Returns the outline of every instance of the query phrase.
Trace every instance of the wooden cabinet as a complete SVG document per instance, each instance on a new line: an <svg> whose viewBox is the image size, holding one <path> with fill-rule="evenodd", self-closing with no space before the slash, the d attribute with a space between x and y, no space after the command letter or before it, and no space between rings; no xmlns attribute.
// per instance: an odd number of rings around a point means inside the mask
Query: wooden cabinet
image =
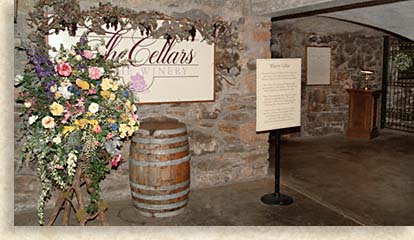
<svg viewBox="0 0 414 240"><path fill-rule="evenodd" d="M379 135L378 129L380 122L380 99L381 91L379 90L347 89L349 96L349 118L348 125L347 136L353 138L359 138L370 139L375 137Z"/></svg>

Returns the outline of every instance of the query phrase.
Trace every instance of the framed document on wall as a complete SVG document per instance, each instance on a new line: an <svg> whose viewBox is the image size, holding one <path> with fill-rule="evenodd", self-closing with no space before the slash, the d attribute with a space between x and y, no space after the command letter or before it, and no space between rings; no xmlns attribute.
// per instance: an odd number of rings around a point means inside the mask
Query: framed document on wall
<svg viewBox="0 0 414 240"><path fill-rule="evenodd" d="M306 81L307 85L329 85L331 81L331 47L306 47Z"/></svg>

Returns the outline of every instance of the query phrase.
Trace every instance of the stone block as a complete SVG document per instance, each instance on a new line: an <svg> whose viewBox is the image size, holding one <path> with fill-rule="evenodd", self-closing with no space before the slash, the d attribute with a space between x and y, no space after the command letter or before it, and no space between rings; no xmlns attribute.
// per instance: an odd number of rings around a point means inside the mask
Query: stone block
<svg viewBox="0 0 414 240"><path fill-rule="evenodd" d="M252 122L248 123L240 125L239 129L240 133L240 138L242 143L247 144L256 143L254 144L266 143L267 145L268 138L268 134L264 133L258 134L256 132L256 122Z"/></svg>
<svg viewBox="0 0 414 240"><path fill-rule="evenodd" d="M253 34L253 40L259 42L269 42L271 38L271 34L270 29L266 31L258 30L254 31Z"/></svg>
<svg viewBox="0 0 414 240"><path fill-rule="evenodd" d="M189 140L191 149L193 153L193 154L198 155L202 155L202 154L215 152L217 144L216 138L213 136L200 131L191 131L189 134Z"/></svg>
<svg viewBox="0 0 414 240"><path fill-rule="evenodd" d="M247 93L251 94L256 92L256 73L254 72L249 72L244 78L244 85L247 91Z"/></svg>
<svg viewBox="0 0 414 240"><path fill-rule="evenodd" d="M231 113L227 115L222 119L226 121L236 122L245 121L249 119L250 117L251 116L247 113Z"/></svg>
<svg viewBox="0 0 414 240"><path fill-rule="evenodd" d="M264 46L260 48L260 56L261 58L265 58L266 59L271 58L271 54L270 47L268 46Z"/></svg>
<svg viewBox="0 0 414 240"><path fill-rule="evenodd" d="M220 133L225 134L232 134L236 133L239 129L237 126L237 125L230 124L226 123L223 123L219 124L219 129Z"/></svg>

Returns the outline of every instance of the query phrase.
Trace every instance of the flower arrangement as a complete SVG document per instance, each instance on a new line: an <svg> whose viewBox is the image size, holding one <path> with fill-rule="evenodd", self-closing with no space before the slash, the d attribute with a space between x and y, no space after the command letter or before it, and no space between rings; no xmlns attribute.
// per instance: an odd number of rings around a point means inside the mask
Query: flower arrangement
<svg viewBox="0 0 414 240"><path fill-rule="evenodd" d="M395 66L398 70L403 72L408 70L413 64L413 59L407 54L401 51L399 53L398 51L393 60Z"/></svg>
<svg viewBox="0 0 414 240"><path fill-rule="evenodd" d="M23 104L21 114L24 122L22 129L25 140L22 150L22 162L32 162L36 167L42 186L38 207L39 222L42 226L45 222L44 212L45 204L51 196L51 192L56 189L62 192L49 224L54 222L64 202L69 202L73 209L72 197L75 193L78 203L75 210L78 221L82 224L105 212L106 206L100 199L100 189L99 185L111 168L116 168L121 160L121 153L120 149L122 141L131 136L139 127L137 108L134 104L135 100L128 85L123 83L115 70L124 63L105 59L105 49L103 44L91 48L89 44L85 35L77 44L68 49L63 48L55 49L48 53L37 48L25 48L29 60L23 75L16 76L16 85L21 89L17 101ZM89 197L89 204L83 204L81 186L86 186Z"/></svg>

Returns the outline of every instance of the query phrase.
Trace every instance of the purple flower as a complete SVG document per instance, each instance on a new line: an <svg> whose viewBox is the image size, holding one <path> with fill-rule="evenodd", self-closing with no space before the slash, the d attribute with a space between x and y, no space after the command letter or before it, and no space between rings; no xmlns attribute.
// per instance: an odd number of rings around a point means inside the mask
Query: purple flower
<svg viewBox="0 0 414 240"><path fill-rule="evenodd" d="M86 36L85 34L81 36L79 42L81 45L86 45L88 42L87 34Z"/></svg>
<svg viewBox="0 0 414 240"><path fill-rule="evenodd" d="M142 75L138 73L136 75L132 76L131 77L132 82L131 83L131 89L134 91L138 92L142 92L146 91L148 87L143 75Z"/></svg>
<svg viewBox="0 0 414 240"><path fill-rule="evenodd" d="M39 77L47 77L52 76L54 71L54 67L52 61L51 61L46 53L43 53L38 50L32 50L26 49L26 53L28 57L30 63L34 66L34 69Z"/></svg>

